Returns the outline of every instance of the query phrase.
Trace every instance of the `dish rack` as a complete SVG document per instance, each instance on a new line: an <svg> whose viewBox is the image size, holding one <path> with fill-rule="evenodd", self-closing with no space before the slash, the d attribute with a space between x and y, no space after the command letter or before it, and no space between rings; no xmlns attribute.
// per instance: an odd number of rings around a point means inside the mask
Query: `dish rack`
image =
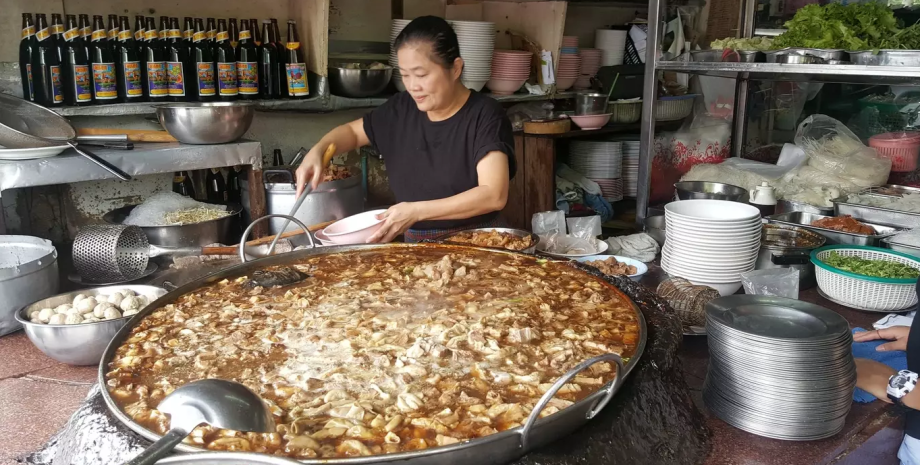
<svg viewBox="0 0 920 465"><path fill-rule="evenodd" d="M634 123L639 121L641 117L642 107L642 100L635 100L637 101L618 102L614 101L609 103L607 112L611 114L611 122L618 123Z"/></svg>
<svg viewBox="0 0 920 465"><path fill-rule="evenodd" d="M841 245L820 247L811 253L811 261L814 265L819 289L831 300L842 305L866 311L889 312L907 309L915 305L918 301L915 288L918 279L900 279L871 277L842 270L829 265L824 262L832 252L848 257L853 256L869 260L886 260L900 263L920 269L920 258L883 248L863 246Z"/></svg>
<svg viewBox="0 0 920 465"><path fill-rule="evenodd" d="M655 112L655 119L658 121L672 121L681 120L689 116L693 109L693 105L697 94L688 94L681 96L675 96L661 97L656 101Z"/></svg>

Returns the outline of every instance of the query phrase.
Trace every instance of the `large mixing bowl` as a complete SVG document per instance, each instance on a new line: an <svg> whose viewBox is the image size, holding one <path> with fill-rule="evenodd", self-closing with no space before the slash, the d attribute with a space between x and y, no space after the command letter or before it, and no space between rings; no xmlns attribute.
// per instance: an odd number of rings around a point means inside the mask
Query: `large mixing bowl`
<svg viewBox="0 0 920 465"><path fill-rule="evenodd" d="M31 322L28 315L33 311L45 308L53 308L63 304L70 304L79 293L88 296L109 295L117 291L130 290L146 297L151 303L167 293L166 289L145 285L117 285L87 289L58 295L38 301L21 309L15 314L16 320L23 325L26 335L37 348L54 360L71 365L94 365L99 363L106 348L113 337L132 317L125 317L91 323L85 323L70 325L59 325L36 323Z"/></svg>
<svg viewBox="0 0 920 465"><path fill-rule="evenodd" d="M674 184L677 194L679 200L704 199L710 199L732 201L746 203L748 202L749 195L748 191L740 187L728 184L714 182L696 181L682 181Z"/></svg>
<svg viewBox="0 0 920 465"><path fill-rule="evenodd" d="M393 72L393 68L377 69L350 69L335 67L328 67L328 80L332 94L345 97L359 98L368 97L381 94L387 87L389 83Z"/></svg>
<svg viewBox="0 0 920 465"><path fill-rule="evenodd" d="M238 140L249 129L256 109L251 103L241 102L189 102L187 103L171 103L156 106L157 117L162 127L180 142L199 145L228 143Z"/></svg>

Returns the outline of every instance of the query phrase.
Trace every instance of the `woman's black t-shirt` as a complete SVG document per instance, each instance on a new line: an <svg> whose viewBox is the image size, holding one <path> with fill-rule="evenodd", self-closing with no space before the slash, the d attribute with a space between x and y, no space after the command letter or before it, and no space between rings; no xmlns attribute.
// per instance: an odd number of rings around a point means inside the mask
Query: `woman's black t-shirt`
<svg viewBox="0 0 920 465"><path fill-rule="evenodd" d="M920 314L915 314L911 327L909 335L906 353L908 370L915 372L920 373L920 323ZM920 439L920 411L912 409L908 409L906 414L905 433L915 439ZM916 292L920 295L920 281L917 282ZM920 304L913 309L916 310L920 308Z"/></svg>
<svg viewBox="0 0 920 465"><path fill-rule="evenodd" d="M384 158L390 186L399 202L436 200L456 195L478 186L477 164L491 151L500 151L508 156L510 177L515 175L514 141L511 123L500 104L495 100L473 91L462 108L447 120L432 122L425 112L420 111L408 92L401 92L365 116L362 123L371 144ZM455 228L489 221L497 217L498 211L468 219L458 220L423 221L414 225L412 229L438 229Z"/></svg>

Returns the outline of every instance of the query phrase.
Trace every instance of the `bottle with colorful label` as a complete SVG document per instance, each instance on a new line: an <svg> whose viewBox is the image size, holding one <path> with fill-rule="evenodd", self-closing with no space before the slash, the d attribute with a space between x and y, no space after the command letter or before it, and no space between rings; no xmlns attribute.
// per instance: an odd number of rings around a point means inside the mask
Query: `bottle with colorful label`
<svg viewBox="0 0 920 465"><path fill-rule="evenodd" d="M239 41L236 52L238 83L238 91L240 99L256 99L260 96L259 73L259 52L258 48L253 41L252 31L249 20L243 18L240 23Z"/></svg>
<svg viewBox="0 0 920 465"><path fill-rule="evenodd" d="M214 54L214 58L217 74L218 98L224 101L229 101L236 100L238 96L238 85L235 54L233 48L230 43L230 36L227 30L227 24L225 19L219 19L217 23L217 31L215 35Z"/></svg>
<svg viewBox="0 0 920 465"><path fill-rule="evenodd" d="M77 24L77 19L75 15L66 15L66 30L62 35L64 40L63 59L62 65L64 98L67 105L82 106L92 104L92 80L89 59L80 29Z"/></svg>
<svg viewBox="0 0 920 465"><path fill-rule="evenodd" d="M144 100L143 72L133 34L131 30L126 16L121 16L119 25L118 42L116 46L116 73L119 101L124 102L139 102Z"/></svg>
<svg viewBox="0 0 920 465"><path fill-rule="evenodd" d="M101 14L94 16L91 37L90 58L93 87L93 98L96 104L113 103L118 99L118 89L114 53L109 43Z"/></svg>
<svg viewBox="0 0 920 465"><path fill-rule="evenodd" d="M32 77L31 64L34 45L35 27L31 13L22 13L22 23L21 40L19 46L19 60L21 75L23 98L34 102L33 78Z"/></svg>
<svg viewBox="0 0 920 465"><path fill-rule="evenodd" d="M51 37L57 49L59 60L63 62L63 55L64 41L63 37L64 29L62 15L54 12L51 16L51 23L50 25Z"/></svg>
<svg viewBox="0 0 920 465"><path fill-rule="evenodd" d="M309 88L307 80L307 70L295 20L288 20L288 25L285 64L286 70L286 94L288 98L300 99L309 97Z"/></svg>
<svg viewBox="0 0 920 465"><path fill-rule="evenodd" d="M44 14L38 14L36 21L35 45L32 52L31 67L34 94L36 103L47 106L61 106L64 102L60 62L58 54L59 49L53 42L50 27Z"/></svg>
<svg viewBox="0 0 920 465"><path fill-rule="evenodd" d="M239 38L239 30L237 20L236 18L229 18L228 25L228 31L230 38L230 43L235 53L238 46Z"/></svg>
<svg viewBox="0 0 920 465"><path fill-rule="evenodd" d="M193 96L197 97L197 91L193 95L187 83L195 81L195 75L189 64L189 49L185 43L179 28L178 18L174 17L170 19L170 30L168 31L167 46L167 64L168 90L169 100L177 102L187 101Z"/></svg>
<svg viewBox="0 0 920 465"><path fill-rule="evenodd" d="M260 53L259 57L260 65L260 86L262 98L280 98L283 78L282 52L277 49L276 45L271 39L271 24L270 20L264 20L262 26L262 41L259 47Z"/></svg>
<svg viewBox="0 0 920 465"><path fill-rule="evenodd" d="M85 48L87 57L91 57L91 49L90 51L92 31L91 23L87 14L80 14L78 17L78 26L80 30L80 35Z"/></svg>
<svg viewBox="0 0 920 465"><path fill-rule="evenodd" d="M109 46L112 48L113 52L117 44L119 29L119 25L118 16L114 14L108 14L108 28L107 37Z"/></svg>
<svg viewBox="0 0 920 465"><path fill-rule="evenodd" d="M195 18L195 31L193 35L193 46L190 51L191 57L191 62L195 68L196 72L196 84L199 101L211 101L216 99L217 91L213 50L210 43L207 39L207 31L201 18Z"/></svg>
<svg viewBox="0 0 920 465"><path fill-rule="evenodd" d="M146 83L146 91L148 98L151 102L160 102L165 101L168 96L168 80L166 68L167 54L165 47L165 40L159 40L160 35L156 28L155 19L151 17L146 18L145 40L146 46L144 60L146 67L147 76Z"/></svg>

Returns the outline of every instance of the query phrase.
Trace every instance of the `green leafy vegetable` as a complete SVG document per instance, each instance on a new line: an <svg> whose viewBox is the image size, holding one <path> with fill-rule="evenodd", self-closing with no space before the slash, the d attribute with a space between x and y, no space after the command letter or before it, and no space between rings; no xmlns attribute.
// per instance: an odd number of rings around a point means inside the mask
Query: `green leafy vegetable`
<svg viewBox="0 0 920 465"><path fill-rule="evenodd" d="M835 268L857 274L873 277L896 279L912 279L920 277L920 270L904 264L886 260L870 260L852 256L842 256L833 250L824 261L827 265Z"/></svg>
<svg viewBox="0 0 920 465"><path fill-rule="evenodd" d="M810 4L798 10L793 19L785 23L787 30L773 41L773 48L797 47L854 50L867 50L883 48L884 44L890 43L900 30L898 23L891 9L881 2L843 4L833 3L823 6L816 4ZM905 48L899 46L887 48Z"/></svg>
<svg viewBox="0 0 920 465"><path fill-rule="evenodd" d="M752 50L761 51L771 50L773 39L768 37L740 38L731 38L727 38L714 40L710 43L710 48L715 50L722 49L728 49L746 51Z"/></svg>

